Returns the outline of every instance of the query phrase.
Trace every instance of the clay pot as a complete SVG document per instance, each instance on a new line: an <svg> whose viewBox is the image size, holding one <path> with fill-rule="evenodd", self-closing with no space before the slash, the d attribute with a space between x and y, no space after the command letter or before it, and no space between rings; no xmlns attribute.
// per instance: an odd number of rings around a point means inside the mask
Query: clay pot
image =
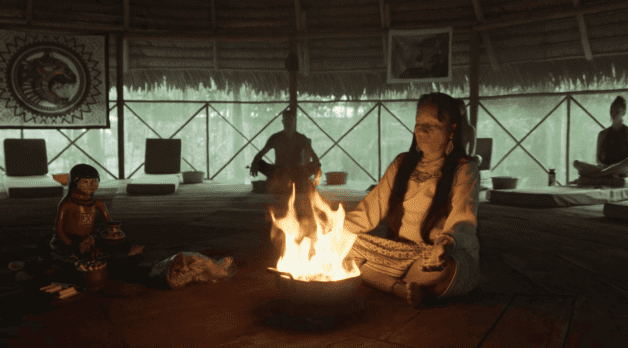
<svg viewBox="0 0 628 348"><path fill-rule="evenodd" d="M106 264L103 268L92 271L83 272L86 286L87 290L91 292L97 292L103 288L108 278L107 266Z"/></svg>

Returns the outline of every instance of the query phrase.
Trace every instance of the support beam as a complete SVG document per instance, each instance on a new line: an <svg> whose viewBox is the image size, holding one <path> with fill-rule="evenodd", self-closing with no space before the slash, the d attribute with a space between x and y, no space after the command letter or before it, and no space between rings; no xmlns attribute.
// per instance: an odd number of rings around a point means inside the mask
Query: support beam
<svg viewBox="0 0 628 348"><path fill-rule="evenodd" d="M469 36L470 42L470 59L469 82L470 110L469 108L470 124L477 129L479 94L479 33L475 32L471 32Z"/></svg>
<svg viewBox="0 0 628 348"><path fill-rule="evenodd" d="M494 71L499 71L500 67L488 32L483 32L482 35L483 42L486 49L489 60ZM479 1L481 0L472 0L474 9L475 11L477 20L481 23L485 22L484 16Z"/></svg>
<svg viewBox="0 0 628 348"><path fill-rule="evenodd" d="M116 81L117 103L118 139L119 180L125 179L125 154L124 141L125 137L124 128L124 96L123 89L124 85L123 81L124 71L123 38L124 40L123 33L116 33Z"/></svg>
<svg viewBox="0 0 628 348"><path fill-rule="evenodd" d="M589 41L588 33L586 23L582 14L578 14L577 17L582 44L582 45L586 60L591 61L593 57ZM579 0L572 0L576 9L580 8L579 7Z"/></svg>
<svg viewBox="0 0 628 348"><path fill-rule="evenodd" d="M31 23L33 14L33 0L27 0L27 8L26 21L29 25Z"/></svg>
<svg viewBox="0 0 628 348"><path fill-rule="evenodd" d="M215 4L215 0L211 0L211 4L212 24L212 32L215 36L216 30L216 15ZM218 68L217 46L217 41L213 39L212 43L213 51L213 66L214 70L217 70Z"/></svg>
<svg viewBox="0 0 628 348"><path fill-rule="evenodd" d="M501 20L489 21L479 25L472 29L479 31L485 31L498 28L502 28L515 26L525 24L549 21L557 19L573 17L579 15L595 14L596 13L618 11L628 9L628 1L617 1L619 2L592 5L579 7L580 8L568 11L561 9L538 14L533 17L527 16L522 16L519 18L513 18L506 20Z"/></svg>
<svg viewBox="0 0 628 348"><path fill-rule="evenodd" d="M299 51L301 53L300 58L301 56L300 63L300 71L304 76L308 76L310 71L310 62L309 47L307 38L302 40L301 47ZM300 31L303 33L307 34L307 22L306 11L301 11L301 17L300 24L301 26Z"/></svg>
<svg viewBox="0 0 628 348"><path fill-rule="evenodd" d="M389 6L387 0L380 0L381 27L383 29L389 29L389 24L390 22L388 17L389 15ZM382 41L383 53L384 65L388 65L388 57L387 59L388 51L388 42L387 44L388 36L386 35L382 35Z"/></svg>
<svg viewBox="0 0 628 348"><path fill-rule="evenodd" d="M123 73L127 73L129 71L130 59L129 45L129 41L127 38L123 38L123 47L122 45L123 51L122 50L123 58Z"/></svg>
<svg viewBox="0 0 628 348"><path fill-rule="evenodd" d="M123 0L123 27L126 32L130 29L130 0Z"/></svg>

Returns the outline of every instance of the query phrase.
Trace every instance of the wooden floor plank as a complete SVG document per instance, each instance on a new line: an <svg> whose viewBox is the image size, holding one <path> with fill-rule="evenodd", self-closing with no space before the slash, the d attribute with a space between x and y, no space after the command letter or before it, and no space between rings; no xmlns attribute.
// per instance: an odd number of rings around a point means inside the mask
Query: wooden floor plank
<svg viewBox="0 0 628 348"><path fill-rule="evenodd" d="M25 316L26 322L17 327L11 327L9 334L9 347L15 347L87 347L118 347L123 348L128 346L123 337L116 328L109 320L99 305L97 297L90 294L85 294L81 301L59 308L53 312L45 312Z"/></svg>
<svg viewBox="0 0 628 348"><path fill-rule="evenodd" d="M480 255L482 262L482 280L479 285L480 288L488 292L513 293L534 294L538 294L543 291L525 276L519 272L514 270L499 257L498 251L490 250L483 248Z"/></svg>
<svg viewBox="0 0 628 348"><path fill-rule="evenodd" d="M359 336L340 342L329 345L327 348L396 348L411 347L409 346L403 345L387 342Z"/></svg>
<svg viewBox="0 0 628 348"><path fill-rule="evenodd" d="M562 251L557 253L558 256L575 265L594 274L597 274L603 277L608 281L613 283L623 289L628 291L628 271L625 263L619 262L591 251L585 250L579 250L577 251Z"/></svg>
<svg viewBox="0 0 628 348"><path fill-rule="evenodd" d="M579 297L575 303L574 310L569 329L565 342L565 348L620 347L625 347L628 343L628 309L625 304L619 304L604 298Z"/></svg>
<svg viewBox="0 0 628 348"><path fill-rule="evenodd" d="M496 321L511 299L511 295L477 292L473 296L469 296L466 300L432 308L423 309L420 314L398 329L387 341L414 347L450 347L454 348L476 347Z"/></svg>
<svg viewBox="0 0 628 348"><path fill-rule="evenodd" d="M307 347L314 348L336 346L338 343L356 340L361 340L359 336L342 331L310 332L301 332L276 329L268 329L253 335L247 335L226 343L215 346L227 348L232 347L266 347L289 348L296 348ZM344 347L344 345L337 345L340 347Z"/></svg>
<svg viewBox="0 0 628 348"><path fill-rule="evenodd" d="M506 310L498 323L482 343L480 347L485 348L499 348L504 347L515 348L519 347L524 348L544 347L551 348L561 348L567 332L569 319L572 311L574 299L568 298L544 297L532 297L520 295L516 297Z"/></svg>
<svg viewBox="0 0 628 348"><path fill-rule="evenodd" d="M365 312L359 321L355 322L348 328L349 332L377 340L385 340L400 327L416 316L420 311L413 308L404 300L363 285L360 289L360 297L364 299Z"/></svg>

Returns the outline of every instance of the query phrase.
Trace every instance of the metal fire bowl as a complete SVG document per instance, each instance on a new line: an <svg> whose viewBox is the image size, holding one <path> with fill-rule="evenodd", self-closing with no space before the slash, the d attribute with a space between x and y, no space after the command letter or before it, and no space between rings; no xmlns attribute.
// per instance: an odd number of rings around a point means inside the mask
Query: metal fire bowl
<svg viewBox="0 0 628 348"><path fill-rule="evenodd" d="M337 281L310 281L308 282L294 279L290 273L277 271L275 268L268 268L269 272L277 275L277 285L281 298L286 301L297 306L312 308L323 308L344 307L355 302L361 282L360 276L358 276Z"/></svg>

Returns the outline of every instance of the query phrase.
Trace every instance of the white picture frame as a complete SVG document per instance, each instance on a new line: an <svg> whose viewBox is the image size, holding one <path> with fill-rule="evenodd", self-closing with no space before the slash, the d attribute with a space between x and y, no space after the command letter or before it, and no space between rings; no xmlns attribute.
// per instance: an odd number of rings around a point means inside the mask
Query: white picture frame
<svg viewBox="0 0 628 348"><path fill-rule="evenodd" d="M387 83L417 83L450 82L452 78L452 47L453 27L418 30L390 30L388 34L388 50Z"/></svg>

